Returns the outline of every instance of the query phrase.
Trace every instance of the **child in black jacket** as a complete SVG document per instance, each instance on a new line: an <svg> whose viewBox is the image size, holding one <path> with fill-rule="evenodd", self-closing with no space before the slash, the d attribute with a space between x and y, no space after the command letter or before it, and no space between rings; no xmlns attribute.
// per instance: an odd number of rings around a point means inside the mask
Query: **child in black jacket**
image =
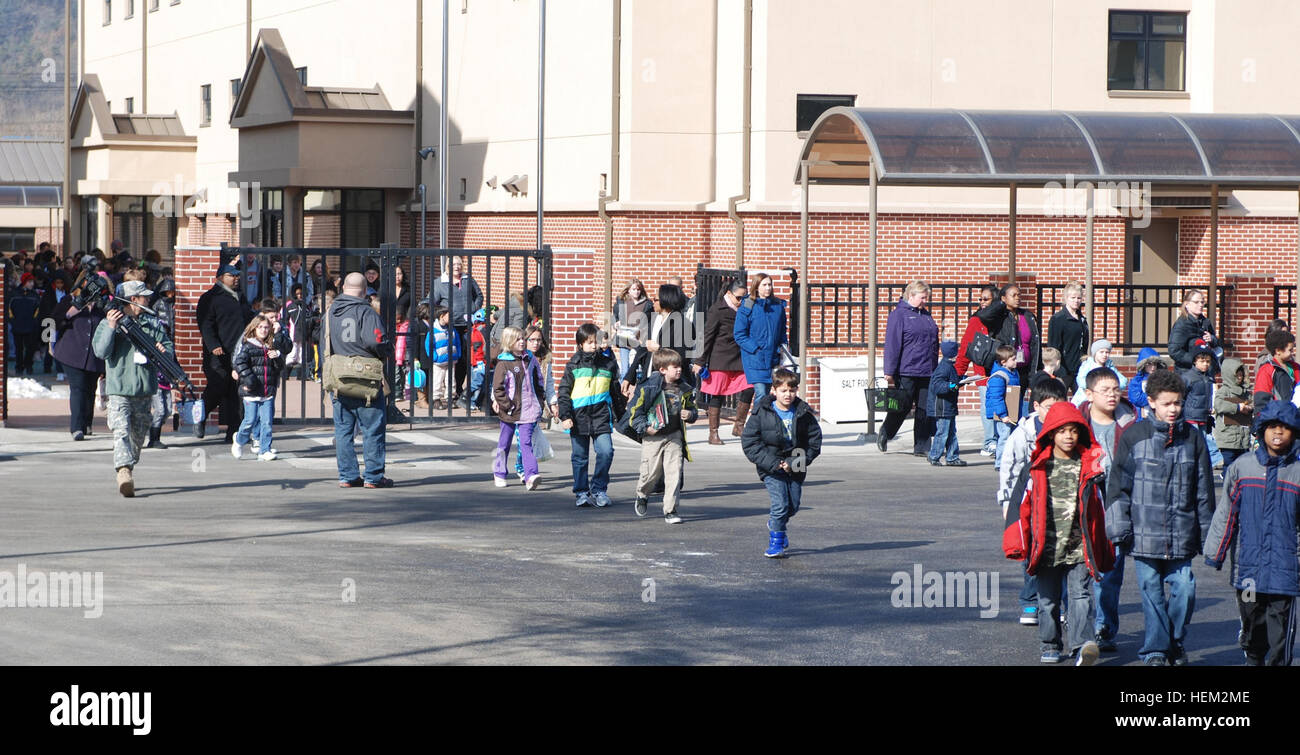
<svg viewBox="0 0 1300 755"><path fill-rule="evenodd" d="M765 556L772 558L784 556L790 547L786 530L789 519L796 514L800 506L802 485L806 477L806 467L820 454L821 432L818 420L807 404L797 397L799 376L785 368L773 372L772 393L757 400L742 435L742 447L747 458L753 463L770 496L769 541Z"/></svg>
<svg viewBox="0 0 1300 755"><path fill-rule="evenodd" d="M944 341L941 345L942 357L931 376L928 393L927 414L935 419L935 433L932 439L929 455L930 465L967 466L960 458L956 430L956 420L960 378L954 364L958 349L957 341Z"/></svg>
<svg viewBox="0 0 1300 755"><path fill-rule="evenodd" d="M232 454L236 459L242 458L244 445L255 439L259 461L271 461L278 457L272 446L272 423L275 393L284 364L285 353L278 348L272 322L263 315L258 315L246 326L240 346L233 356L232 363L240 395L244 403L243 420L233 439Z"/></svg>

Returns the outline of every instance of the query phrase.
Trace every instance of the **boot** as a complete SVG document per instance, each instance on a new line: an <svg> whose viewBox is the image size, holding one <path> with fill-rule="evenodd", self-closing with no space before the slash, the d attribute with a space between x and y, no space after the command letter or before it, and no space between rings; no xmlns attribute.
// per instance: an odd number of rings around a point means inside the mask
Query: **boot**
<svg viewBox="0 0 1300 755"><path fill-rule="evenodd" d="M134 497L134 484L131 467L121 467L117 469L116 479L119 491L123 497Z"/></svg>
<svg viewBox="0 0 1300 755"><path fill-rule="evenodd" d="M148 443L143 447L147 449L167 449L167 447L160 439L162 428L161 426L159 427L150 427Z"/></svg>
<svg viewBox="0 0 1300 755"><path fill-rule="evenodd" d="M720 407L710 405L707 409L707 413L709 425L709 434L708 443L711 445L725 445L719 436L720 416Z"/></svg>
<svg viewBox="0 0 1300 755"><path fill-rule="evenodd" d="M732 435L738 437L742 435L744 426L751 406L751 403L739 403L737 406L737 412L735 422L732 429Z"/></svg>

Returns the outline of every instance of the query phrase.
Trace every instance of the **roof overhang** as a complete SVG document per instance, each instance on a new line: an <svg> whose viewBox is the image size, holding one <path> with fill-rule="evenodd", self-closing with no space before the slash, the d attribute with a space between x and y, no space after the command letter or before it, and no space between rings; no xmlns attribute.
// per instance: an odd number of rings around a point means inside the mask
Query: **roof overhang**
<svg viewBox="0 0 1300 755"><path fill-rule="evenodd" d="M811 128L799 158L809 162L809 184L866 186L874 167L879 185L974 186L1099 186L1131 185L1174 186L1186 189L1297 189L1300 185L1300 116L1027 111L908 110L835 107L826 111Z"/></svg>

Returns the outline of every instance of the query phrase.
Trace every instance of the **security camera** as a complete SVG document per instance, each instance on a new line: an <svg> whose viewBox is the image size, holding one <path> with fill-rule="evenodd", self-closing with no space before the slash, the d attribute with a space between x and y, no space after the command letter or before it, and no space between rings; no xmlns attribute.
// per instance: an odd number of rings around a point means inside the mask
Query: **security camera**
<svg viewBox="0 0 1300 755"><path fill-rule="evenodd" d="M436 153L436 148L432 147L424 147L418 150L418 154L421 159L427 159L432 156Z"/></svg>
<svg viewBox="0 0 1300 755"><path fill-rule="evenodd" d="M501 183L502 188L509 192L513 195L517 195L520 191L515 184L522 177L516 174L505 180Z"/></svg>
<svg viewBox="0 0 1300 755"><path fill-rule="evenodd" d="M497 177L494 175L485 182L487 186L493 189L497 188L498 184Z"/></svg>
<svg viewBox="0 0 1300 755"><path fill-rule="evenodd" d="M522 175L513 184L515 189L520 194L526 196L528 192L528 175Z"/></svg>

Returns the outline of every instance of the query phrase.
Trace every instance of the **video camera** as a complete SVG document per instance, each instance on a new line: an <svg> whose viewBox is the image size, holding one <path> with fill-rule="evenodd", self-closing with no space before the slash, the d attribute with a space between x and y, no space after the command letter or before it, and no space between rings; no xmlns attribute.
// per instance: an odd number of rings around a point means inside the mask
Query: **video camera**
<svg viewBox="0 0 1300 755"><path fill-rule="evenodd" d="M71 306L77 309L81 309L90 305L103 314L112 304L113 296L112 285L110 281L99 274L97 258L88 255L81 260L81 271L71 287L70 296Z"/></svg>

